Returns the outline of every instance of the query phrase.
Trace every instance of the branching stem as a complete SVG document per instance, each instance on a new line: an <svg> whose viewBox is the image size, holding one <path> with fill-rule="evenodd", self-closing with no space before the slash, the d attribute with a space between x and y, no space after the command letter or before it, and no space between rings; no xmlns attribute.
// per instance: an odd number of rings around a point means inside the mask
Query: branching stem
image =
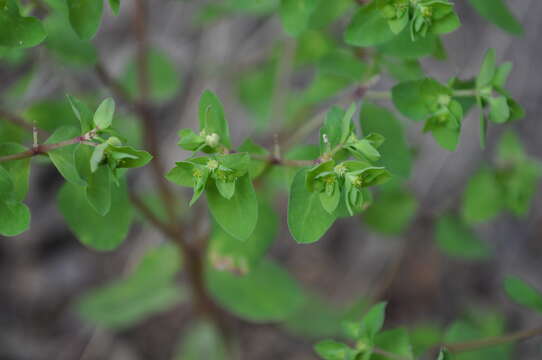
<svg viewBox="0 0 542 360"><path fill-rule="evenodd" d="M85 134L77 137L52 144L41 144L35 145L30 149L16 154L6 155L0 157L0 163L10 161L23 159L39 155L45 154L51 151L68 146L76 144L83 144L91 146L96 146L95 143L90 141L96 136L97 130L93 129Z"/></svg>

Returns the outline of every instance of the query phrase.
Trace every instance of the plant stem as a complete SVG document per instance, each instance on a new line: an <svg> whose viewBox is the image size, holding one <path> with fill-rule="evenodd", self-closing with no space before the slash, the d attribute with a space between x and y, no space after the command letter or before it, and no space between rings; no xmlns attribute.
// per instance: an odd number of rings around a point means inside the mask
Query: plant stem
<svg viewBox="0 0 542 360"><path fill-rule="evenodd" d="M51 151L68 146L76 144L84 144L92 146L95 146L96 143L90 142L96 135L96 129L95 129L83 135L77 137L52 144L43 144L35 146L27 150L16 154L6 155L0 157L0 163L10 161L23 159L33 157L33 156L45 154Z"/></svg>
<svg viewBox="0 0 542 360"><path fill-rule="evenodd" d="M391 99L391 92L389 91L383 91L369 90L365 93L364 97L368 99L379 100L387 100Z"/></svg>
<svg viewBox="0 0 542 360"><path fill-rule="evenodd" d="M144 128L146 145L148 149L154 156L151 166L161 199L168 215L168 238L176 244L184 260L185 268L194 299L194 305L198 314L208 318L217 326L227 341L229 337L229 332L225 322L225 317L221 310L217 307L207 291L204 278L204 249L188 242L185 237L182 228L179 224L175 209L175 195L165 177L165 169L160 154L160 147L153 114L147 103L150 94L148 64L147 9L148 1L144 0L136 0L133 25L137 43L137 67L139 94L139 99L136 104L136 109ZM110 85L115 83L109 81ZM104 81L107 86L108 81ZM105 78L101 80L109 80Z"/></svg>
<svg viewBox="0 0 542 360"><path fill-rule="evenodd" d="M443 344L443 346L453 353L459 353L471 351L485 348L509 343L526 339L537 336L542 336L542 326L537 328L526 330L519 331L501 336L477 340L462 342L455 343Z"/></svg>
<svg viewBox="0 0 542 360"><path fill-rule="evenodd" d="M381 355L388 358L392 360L410 360L411 358L404 356L395 354L379 348L377 347L373 347L372 350L373 353Z"/></svg>
<svg viewBox="0 0 542 360"><path fill-rule="evenodd" d="M453 93L453 97L474 97L478 95L478 91L475 89L469 89L465 90L455 90Z"/></svg>

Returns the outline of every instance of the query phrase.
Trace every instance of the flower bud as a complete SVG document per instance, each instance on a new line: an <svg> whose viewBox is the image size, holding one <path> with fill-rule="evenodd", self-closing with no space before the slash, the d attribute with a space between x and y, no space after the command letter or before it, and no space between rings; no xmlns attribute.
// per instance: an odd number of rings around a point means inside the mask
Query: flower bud
<svg viewBox="0 0 542 360"><path fill-rule="evenodd" d="M207 145L214 148L215 147L219 144L220 138L218 134L214 133L213 133L209 135L206 135L205 140L206 145Z"/></svg>
<svg viewBox="0 0 542 360"><path fill-rule="evenodd" d="M122 144L122 143L118 137L113 136L109 138L108 137L107 142L108 144L114 146L121 146Z"/></svg>

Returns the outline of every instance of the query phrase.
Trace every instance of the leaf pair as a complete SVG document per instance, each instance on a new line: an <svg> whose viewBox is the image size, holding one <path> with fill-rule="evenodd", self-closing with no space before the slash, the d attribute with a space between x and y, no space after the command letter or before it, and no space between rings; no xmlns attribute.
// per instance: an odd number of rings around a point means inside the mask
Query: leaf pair
<svg viewBox="0 0 542 360"><path fill-rule="evenodd" d="M190 206L206 191L210 210L216 221L230 234L236 238L244 240L250 236L254 230L257 220L258 208L256 195L248 171L250 160L248 153L236 153L225 155L216 155L209 157L192 158L187 161L180 162L165 176L168 180L182 186L193 187L194 191Z"/></svg>
<svg viewBox="0 0 542 360"><path fill-rule="evenodd" d="M414 2L407 0L375 0L359 9L346 30L344 36L347 43L356 46L368 47L383 44L391 40L400 33L408 31L412 42L430 35L438 35L453 32L461 25L459 19L453 8L453 4L446 0L422 0Z"/></svg>
<svg viewBox="0 0 542 360"><path fill-rule="evenodd" d="M38 18L22 16L21 14L16 0L3 0L0 4L0 46L3 46L15 48L26 48L35 46L41 43L47 36L44 27Z"/></svg>
<svg viewBox="0 0 542 360"><path fill-rule="evenodd" d="M396 85L392 90L392 99L396 107L402 114L415 121L425 120L424 132L431 132L436 142L444 148L451 151L455 150L459 141L461 130L461 124L463 117L463 109L460 103L453 98L453 91L447 86L441 84L435 80L430 78L424 78L426 79L403 82Z"/></svg>
<svg viewBox="0 0 542 360"><path fill-rule="evenodd" d="M489 49L484 57L479 74L476 79L476 101L480 109L480 140L482 147L485 147L488 124L488 119L496 123L501 124L519 119L524 116L524 110L507 92L504 88L509 75L512 69L512 64L508 62L498 66L496 64L496 55L494 49ZM487 114L483 113L485 108L488 108Z"/></svg>
<svg viewBox="0 0 542 360"><path fill-rule="evenodd" d="M457 29L460 25L459 19L453 9L453 4L446 0L425 0L413 2L409 0L377 0L377 5L383 17L387 19L391 31L396 34L400 33L409 26L410 35L413 41L420 37L426 37L428 33L437 34L443 34L451 32Z"/></svg>
<svg viewBox="0 0 542 360"><path fill-rule="evenodd" d="M103 10L103 0L68 0L69 19L72 27L81 39L88 40L93 38L100 27ZM114 14L118 15L120 4L120 0L109 0L110 6Z"/></svg>
<svg viewBox="0 0 542 360"><path fill-rule="evenodd" d="M350 338L355 341L355 345L351 347L343 343L330 340L324 340L315 345L315 351L322 359L329 360L364 360L375 359L379 360L389 358L372 351L376 347L391 354L397 358L414 360L413 352L408 333L405 329L398 328L382 332L385 316L386 303L378 303L369 309L360 321L348 321L343 324L345 334Z"/></svg>

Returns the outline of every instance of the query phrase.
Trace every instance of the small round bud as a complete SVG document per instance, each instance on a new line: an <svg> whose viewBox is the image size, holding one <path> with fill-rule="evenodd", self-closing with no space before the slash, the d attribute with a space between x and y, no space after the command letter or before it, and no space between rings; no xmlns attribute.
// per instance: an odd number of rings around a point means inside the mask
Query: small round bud
<svg viewBox="0 0 542 360"><path fill-rule="evenodd" d="M430 7L426 6L420 6L420 11L423 17L428 18L432 17L432 9Z"/></svg>
<svg viewBox="0 0 542 360"><path fill-rule="evenodd" d="M113 136L109 138L108 137L107 142L108 144L114 146L121 146L122 144L122 143L118 137Z"/></svg>
<svg viewBox="0 0 542 360"><path fill-rule="evenodd" d="M334 167L335 174L336 173L340 176L344 176L344 175L347 171L347 169L345 165L343 164L339 164Z"/></svg>
<svg viewBox="0 0 542 360"><path fill-rule="evenodd" d="M207 168L211 170L214 170L218 168L219 166L219 164L217 160L211 159L207 162Z"/></svg>
<svg viewBox="0 0 542 360"><path fill-rule="evenodd" d="M203 175L203 173L201 169L197 168L195 168L192 173L193 177L197 178L201 178Z"/></svg>
<svg viewBox="0 0 542 360"><path fill-rule="evenodd" d="M220 138L218 134L214 133L213 133L209 135L206 135L205 140L206 145L210 146L211 147L215 147L219 144Z"/></svg>
<svg viewBox="0 0 542 360"><path fill-rule="evenodd" d="M445 94L441 94L440 96L439 94L437 101L440 105L447 106L448 106L451 100L451 98L450 96Z"/></svg>
<svg viewBox="0 0 542 360"><path fill-rule="evenodd" d="M363 178L359 175L355 177L352 182L354 186L359 187L361 187L363 184Z"/></svg>

